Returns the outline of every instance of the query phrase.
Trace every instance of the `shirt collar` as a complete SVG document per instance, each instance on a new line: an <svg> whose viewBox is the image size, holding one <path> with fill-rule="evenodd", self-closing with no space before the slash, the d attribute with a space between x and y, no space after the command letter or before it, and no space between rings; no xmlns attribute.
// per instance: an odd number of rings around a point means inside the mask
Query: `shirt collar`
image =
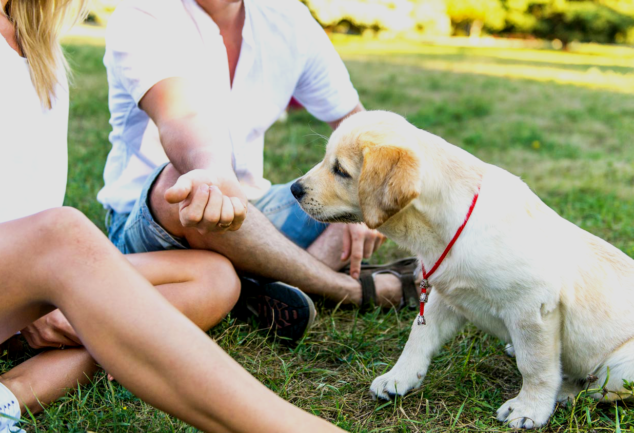
<svg viewBox="0 0 634 433"><path fill-rule="evenodd" d="M220 34L219 26L214 22L204 9L200 6L196 0L183 0L186 8L198 28L199 32L203 35L208 31L213 31L214 34ZM250 0L243 0L245 11L245 19L242 31L242 36L243 42L253 47L253 35L251 23Z"/></svg>

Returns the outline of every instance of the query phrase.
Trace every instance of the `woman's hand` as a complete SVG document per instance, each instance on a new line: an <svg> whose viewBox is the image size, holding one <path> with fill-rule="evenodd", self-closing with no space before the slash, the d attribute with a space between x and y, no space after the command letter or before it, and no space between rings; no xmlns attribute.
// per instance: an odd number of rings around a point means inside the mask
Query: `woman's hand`
<svg viewBox="0 0 634 433"><path fill-rule="evenodd" d="M83 346L74 330L66 318L59 309L57 309L34 322L30 325L22 330L21 333L27 341L30 346L35 349L48 348L57 348L61 349L67 346Z"/></svg>

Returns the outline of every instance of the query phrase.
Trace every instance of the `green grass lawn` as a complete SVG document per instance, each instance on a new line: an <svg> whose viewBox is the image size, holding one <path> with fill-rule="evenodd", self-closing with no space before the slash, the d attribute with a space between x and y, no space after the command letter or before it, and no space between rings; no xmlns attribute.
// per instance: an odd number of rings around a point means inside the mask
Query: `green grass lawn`
<svg viewBox="0 0 634 433"><path fill-rule="evenodd" d="M544 201L568 219L634 256L634 145L634 50L595 46L577 46L573 52L527 49L429 45L335 38L366 108L393 110L406 116L412 123L441 136L490 163L497 164L522 177ZM321 315L315 327L297 347L289 348L247 325L228 318L210 333L238 362L283 398L348 430L358 432L381 432L508 431L494 419L495 409L519 391L522 382L513 360L505 355L501 342L469 326L448 344L433 363L422 389L394 402L374 402L367 391L373 378L389 369L403 350L415 312L376 311L360 315L358 311L318 302ZM107 83L101 62L103 46L74 39L66 45L77 75L72 95L69 139L70 175L66 204L80 208L103 229L103 211L94 198L102 183L102 171L108 149ZM33 419L30 431L196 431L142 403L118 384L110 384L101 377ZM302 174L321 159L329 129L304 112L294 112L286 123L274 125L267 135L265 173L273 182L285 182ZM624 403L599 405L581 395L572 407L558 407L545 431L634 431L634 410ZM406 254L388 242L375 260L388 260ZM5 354L0 359L0 372L18 361Z"/></svg>

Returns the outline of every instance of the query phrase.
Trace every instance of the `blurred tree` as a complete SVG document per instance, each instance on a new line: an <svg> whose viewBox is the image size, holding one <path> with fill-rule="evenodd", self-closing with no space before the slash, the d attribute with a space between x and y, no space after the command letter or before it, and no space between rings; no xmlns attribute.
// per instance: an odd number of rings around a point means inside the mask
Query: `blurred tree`
<svg viewBox="0 0 634 433"><path fill-rule="evenodd" d="M303 0L317 20L325 27L333 28L338 25L344 25L343 31L354 32L364 29L377 29L396 31L402 31L414 26L413 20L410 15L413 9L413 4L408 0Z"/></svg>
<svg viewBox="0 0 634 433"><path fill-rule="evenodd" d="M416 30L425 34L440 36L449 36L452 32L451 20L448 14L447 8L447 4L445 0L412 0L414 6L411 14L415 23Z"/></svg>
<svg viewBox="0 0 634 433"><path fill-rule="evenodd" d="M383 30L398 32L417 30L424 33L439 35L449 35L451 31L451 24L447 14L447 8L445 0L300 0L309 7L313 15L324 27L350 33L361 33L364 29Z"/></svg>
<svg viewBox="0 0 634 433"><path fill-rule="evenodd" d="M90 0L89 5L89 13L87 21L96 23L104 25L107 21L110 16L114 11L116 7L122 0Z"/></svg>
<svg viewBox="0 0 634 433"><path fill-rule="evenodd" d="M504 0L504 6L506 10L506 26L502 33L523 33L546 39L559 39L565 48L570 41L610 43L626 41L631 30L634 26L634 2L626 0Z"/></svg>
<svg viewBox="0 0 634 433"><path fill-rule="evenodd" d="M504 29L506 12L500 0L447 0L447 12L453 24L458 32L463 31L473 37L479 37L484 27L495 32L497 32Z"/></svg>

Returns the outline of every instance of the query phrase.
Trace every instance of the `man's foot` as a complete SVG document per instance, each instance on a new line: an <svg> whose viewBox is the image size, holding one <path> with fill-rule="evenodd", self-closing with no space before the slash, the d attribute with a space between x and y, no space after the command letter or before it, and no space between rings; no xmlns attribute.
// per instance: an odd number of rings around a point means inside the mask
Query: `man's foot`
<svg viewBox="0 0 634 433"><path fill-rule="evenodd" d="M297 288L280 282L262 282L246 277L240 277L242 285L241 294L237 304L231 312L241 320L247 320L253 316L260 327L271 329L278 336L296 341L302 338L314 323L316 316L316 309L310 297Z"/></svg>
<svg viewBox="0 0 634 433"><path fill-rule="evenodd" d="M17 399L13 393L0 382L0 433L26 433L16 425L21 416L20 407Z"/></svg>

